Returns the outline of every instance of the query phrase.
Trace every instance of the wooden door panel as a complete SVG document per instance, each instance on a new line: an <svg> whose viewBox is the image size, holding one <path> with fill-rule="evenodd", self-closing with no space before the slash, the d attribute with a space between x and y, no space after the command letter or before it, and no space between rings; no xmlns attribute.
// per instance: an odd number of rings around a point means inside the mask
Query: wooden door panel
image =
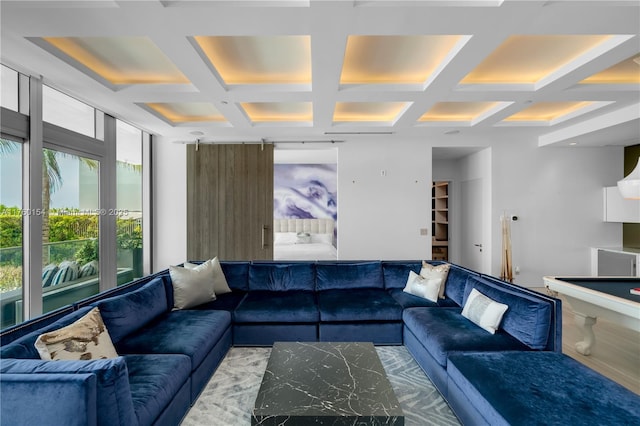
<svg viewBox="0 0 640 426"><path fill-rule="evenodd" d="M222 260L242 260L273 259L273 250L270 237L273 220L273 145L263 145L227 144L229 145L200 145L198 152L194 146L187 146L187 250L188 258L194 260L203 260L217 256Z"/></svg>

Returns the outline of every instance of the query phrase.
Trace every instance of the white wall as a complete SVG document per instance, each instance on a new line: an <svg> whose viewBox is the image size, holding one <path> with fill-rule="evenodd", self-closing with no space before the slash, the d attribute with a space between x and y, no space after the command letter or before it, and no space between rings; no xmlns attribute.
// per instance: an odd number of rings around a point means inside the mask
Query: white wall
<svg viewBox="0 0 640 426"><path fill-rule="evenodd" d="M425 141L412 140L402 141L395 140L391 143L387 141L351 141L340 145L338 157L338 226L339 230L338 253L340 259L425 259L431 257L431 149ZM420 228L427 228L430 235L420 235Z"/></svg>
<svg viewBox="0 0 640 426"><path fill-rule="evenodd" d="M493 250L492 275L499 275L501 242L500 227L500 214L517 214L519 221L511 223L513 259L513 265L521 268L521 274L514 277L515 282L526 286L541 287L543 275L590 275L590 246L617 246L622 244L622 225L603 222L602 187L614 185L622 176L623 147L584 148L580 147L538 147L536 141L499 142L492 147L493 195L492 221L493 227Z"/></svg>
<svg viewBox="0 0 640 426"><path fill-rule="evenodd" d="M499 276L501 243L499 218L502 213L517 214L520 220L512 225L514 265L520 266L521 274L516 277L516 282L528 286L541 286L543 275L589 275L589 246L616 246L622 244L622 225L602 222L602 186L613 186L622 176L622 147L582 148L538 148L535 140L495 142L493 147L459 160L453 175L453 192L461 180L483 175L488 212L484 229L487 234L485 249L490 260L485 271ZM338 225L340 230L339 259L426 259L431 257L431 188L432 175L431 146L438 142L417 140L369 141L347 141L338 146ZM154 145L154 271L186 260L186 147L159 138ZM439 179L450 180L443 174L442 165L436 165L434 174ZM429 229L429 236L420 236L420 227ZM490 164L488 173L480 164Z"/></svg>
<svg viewBox="0 0 640 426"><path fill-rule="evenodd" d="M431 191L431 148L423 141L350 141L338 145L338 221L339 233L338 250L340 259L430 259L431 247ZM186 147L159 137L154 147L154 210L155 214L154 235L154 270L158 271L186 260ZM420 236L420 228L429 229L429 236ZM382 176L382 169L387 176Z"/></svg>
<svg viewBox="0 0 640 426"><path fill-rule="evenodd" d="M186 185L186 145L176 144L160 137L154 141L153 150L153 175L152 179L153 195L154 229L153 236L153 273L165 269L169 266L181 263L186 260L186 212L187 208Z"/></svg>

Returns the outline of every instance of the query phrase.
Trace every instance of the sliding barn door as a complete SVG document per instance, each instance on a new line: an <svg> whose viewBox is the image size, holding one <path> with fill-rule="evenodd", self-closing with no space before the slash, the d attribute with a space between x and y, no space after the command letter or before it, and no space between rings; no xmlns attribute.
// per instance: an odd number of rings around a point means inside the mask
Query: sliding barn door
<svg viewBox="0 0 640 426"><path fill-rule="evenodd" d="M197 151L193 145L187 146L187 257L192 260L205 260L217 256L222 260L261 260L273 258L272 234L273 218L273 145L239 144L216 145L200 145Z"/></svg>

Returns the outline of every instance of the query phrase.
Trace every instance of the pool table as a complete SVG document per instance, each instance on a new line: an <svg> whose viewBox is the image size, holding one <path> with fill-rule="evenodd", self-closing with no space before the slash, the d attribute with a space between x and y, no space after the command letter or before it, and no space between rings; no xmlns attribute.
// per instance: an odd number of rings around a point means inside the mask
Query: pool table
<svg viewBox="0 0 640 426"><path fill-rule="evenodd" d="M596 323L597 317L604 318L636 331L640 331L640 295L631 294L630 289L635 288L640 288L640 277L557 277L545 276L543 280L547 289L562 294L566 299L574 312L576 324L580 327L584 335L584 339L576 344L576 350L583 355L589 355L595 343L595 336L591 327Z"/></svg>

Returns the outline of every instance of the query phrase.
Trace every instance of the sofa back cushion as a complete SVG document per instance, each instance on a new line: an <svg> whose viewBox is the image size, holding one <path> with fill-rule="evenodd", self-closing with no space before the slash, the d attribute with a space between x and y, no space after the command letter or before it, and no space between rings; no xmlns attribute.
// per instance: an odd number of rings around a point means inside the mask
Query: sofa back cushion
<svg viewBox="0 0 640 426"><path fill-rule="evenodd" d="M371 262L319 262L316 266L316 289L319 291L337 289L370 288L375 288L384 289L384 282L382 268L382 263L379 261Z"/></svg>
<svg viewBox="0 0 640 426"><path fill-rule="evenodd" d="M413 272L419 275L422 265L422 261L383 261L382 265L384 285L384 289L403 289L407 282L409 276L409 272Z"/></svg>
<svg viewBox="0 0 640 426"><path fill-rule="evenodd" d="M63 307L26 321L0 331L0 346L5 346L25 336L30 333L38 330L60 319L74 311L74 306L68 305Z"/></svg>
<svg viewBox="0 0 640 426"><path fill-rule="evenodd" d="M164 282L162 278L157 277L142 287L134 291L121 295L99 301L95 305L99 307L104 323L114 343L118 342L127 335L141 328L162 314L168 312L170 308L168 304Z"/></svg>
<svg viewBox="0 0 640 426"><path fill-rule="evenodd" d="M468 277L479 277L479 274L475 272L451 263L450 267L445 285L445 297L449 298L456 302L459 306L463 306L466 300L465 293Z"/></svg>
<svg viewBox="0 0 640 426"><path fill-rule="evenodd" d="M521 287L516 284L503 281L496 277L482 274L483 279L491 283L496 283L508 289L514 290L528 294L548 302L551 308L551 326L549 331L549 335L547 340L547 344L544 350L551 351L562 352L562 304L561 300L525 287Z"/></svg>
<svg viewBox="0 0 640 426"><path fill-rule="evenodd" d="M40 360L40 356L34 345L38 337L42 334L50 331L59 329L73 323L88 313L92 309L89 307L84 307L61 318L54 322L33 331L0 348L0 358L32 359L36 359Z"/></svg>
<svg viewBox="0 0 640 426"><path fill-rule="evenodd" d="M26 374L32 376L42 375L43 377L53 377L64 374L94 374L96 378L96 412L98 420L98 425L133 425L137 424L130 387L127 365L123 357L101 360L53 362L37 360L19 360L13 359L3 360L0 366L0 374ZM67 395L50 395L51 398L63 398ZM37 386L37 382L33 381L33 386ZM55 423L55 419L51 419L51 424Z"/></svg>
<svg viewBox="0 0 640 426"><path fill-rule="evenodd" d="M248 279L250 262L246 261L221 261L221 266L229 287L233 290L248 291L249 287Z"/></svg>
<svg viewBox="0 0 640 426"><path fill-rule="evenodd" d="M547 301L517 290L513 288L507 288L479 277L469 277L464 298L465 303L473 288L497 302L508 305L508 309L504 314L500 328L531 348L539 350L545 349L551 325L551 304Z"/></svg>
<svg viewBox="0 0 640 426"><path fill-rule="evenodd" d="M293 262L289 263L275 262L256 262L249 265L249 289L252 291L258 290L275 291L281 291L300 290L313 291L315 286L315 275L314 264L309 262Z"/></svg>

